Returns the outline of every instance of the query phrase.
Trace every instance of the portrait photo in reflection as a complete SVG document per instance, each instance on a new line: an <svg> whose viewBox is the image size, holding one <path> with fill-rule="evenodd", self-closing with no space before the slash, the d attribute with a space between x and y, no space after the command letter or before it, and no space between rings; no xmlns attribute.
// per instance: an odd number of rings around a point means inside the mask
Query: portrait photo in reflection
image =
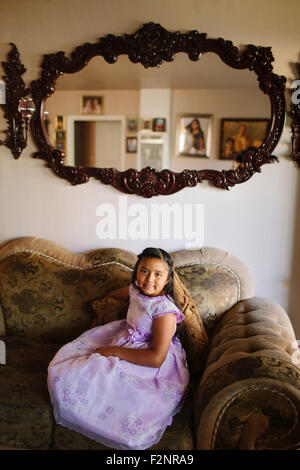
<svg viewBox="0 0 300 470"><path fill-rule="evenodd" d="M265 139L270 121L269 119L222 119L221 122L220 145L220 158L223 159L235 160L237 156L248 150L253 150L259 147Z"/></svg>
<svg viewBox="0 0 300 470"><path fill-rule="evenodd" d="M209 156L211 121L211 115L181 115L179 118L179 154L183 155L208 158Z"/></svg>
<svg viewBox="0 0 300 470"><path fill-rule="evenodd" d="M103 97L101 96L83 96L82 99L82 113L85 114L103 114Z"/></svg>

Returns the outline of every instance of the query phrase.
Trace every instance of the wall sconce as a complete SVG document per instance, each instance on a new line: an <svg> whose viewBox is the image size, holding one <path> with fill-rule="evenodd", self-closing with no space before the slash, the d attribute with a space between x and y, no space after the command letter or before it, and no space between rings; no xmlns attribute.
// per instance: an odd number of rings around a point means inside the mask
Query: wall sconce
<svg viewBox="0 0 300 470"><path fill-rule="evenodd" d="M6 139L0 141L0 145L4 145L10 149L15 159L19 158L23 150L27 144L28 129L31 118L35 111L35 107L32 98L27 97L31 91L26 87L21 75L25 74L26 69L20 60L20 56L15 44L11 43L12 48L7 57L7 61L1 63L6 74L2 77L4 82L5 90L5 98L4 103L0 105L4 112L4 116L8 124L7 129L3 131L6 133ZM25 125L25 134L24 132Z"/></svg>
<svg viewBox="0 0 300 470"><path fill-rule="evenodd" d="M0 145L6 145L11 151L15 159L19 158L23 150L27 145L28 132L30 121L35 111L35 107L32 98L22 97L19 101L17 109L8 117L6 112L6 117L9 121L9 128L5 131L7 135L6 141L0 141Z"/></svg>
<svg viewBox="0 0 300 470"><path fill-rule="evenodd" d="M18 106L18 110L22 117L25 122L25 137L23 134L23 127L21 123L21 126L22 138L24 142L24 147L26 147L27 143L28 130L30 121L35 111L35 107L32 98L26 98L24 97L20 99ZM16 137L19 133L19 129L15 127L15 141L16 141ZM14 125L15 126L15 122Z"/></svg>

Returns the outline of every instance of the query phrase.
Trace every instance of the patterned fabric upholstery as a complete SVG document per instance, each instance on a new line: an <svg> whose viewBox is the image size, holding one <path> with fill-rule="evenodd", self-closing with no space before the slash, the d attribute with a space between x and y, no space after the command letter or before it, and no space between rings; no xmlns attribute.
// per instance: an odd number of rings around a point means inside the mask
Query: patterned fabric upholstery
<svg viewBox="0 0 300 470"><path fill-rule="evenodd" d="M221 250L214 248L204 248L197 250L187 250L175 252L171 254L178 274L192 296L202 320L208 336L221 316L228 310L235 305L238 301L252 297L254 294L254 287L253 280L246 266L237 258Z"/></svg>
<svg viewBox="0 0 300 470"><path fill-rule="evenodd" d="M51 448L53 424L52 410L47 387L47 367L50 361L60 346L56 344L32 340L25 338L11 336L5 338L7 356L5 365L0 365L0 445L24 448L45 449Z"/></svg>
<svg viewBox="0 0 300 470"><path fill-rule="evenodd" d="M62 343L67 342L75 338L90 327L93 316L91 301L99 296L105 296L110 290L129 284L132 274L133 254L121 262L114 261L112 253L99 250L100 254L84 267L72 266L37 251L20 250L4 258L0 264L0 295L3 314L5 318L6 334Z"/></svg>
<svg viewBox="0 0 300 470"><path fill-rule="evenodd" d="M95 300L92 304L93 311L95 315L95 320L93 324L95 326L100 326L108 323L113 321L120 320L126 318L127 313L129 305L129 300L112 298L108 296L107 298Z"/></svg>

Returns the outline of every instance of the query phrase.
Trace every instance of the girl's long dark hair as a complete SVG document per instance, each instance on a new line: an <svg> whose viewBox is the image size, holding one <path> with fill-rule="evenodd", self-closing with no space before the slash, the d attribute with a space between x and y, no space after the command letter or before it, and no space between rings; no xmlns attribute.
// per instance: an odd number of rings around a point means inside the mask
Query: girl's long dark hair
<svg viewBox="0 0 300 470"><path fill-rule="evenodd" d="M168 279L169 282L166 284L164 290L165 294L169 296L173 300L174 291L173 288L174 271L173 270L173 261L169 254L164 250L159 248L149 247L144 249L142 253L138 255L138 260L133 271L132 282L133 287L140 290L136 283L137 273L138 267L140 263L143 258L155 258L163 260L167 263L169 268Z"/></svg>

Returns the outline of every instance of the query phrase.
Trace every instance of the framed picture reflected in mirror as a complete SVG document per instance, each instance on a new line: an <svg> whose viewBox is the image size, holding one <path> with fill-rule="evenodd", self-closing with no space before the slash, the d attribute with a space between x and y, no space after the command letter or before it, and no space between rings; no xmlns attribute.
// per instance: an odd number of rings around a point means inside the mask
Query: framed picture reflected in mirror
<svg viewBox="0 0 300 470"><path fill-rule="evenodd" d="M136 153L137 151L137 137L126 137L126 152L129 153Z"/></svg>
<svg viewBox="0 0 300 470"><path fill-rule="evenodd" d="M270 119L259 119L247 118L243 119L237 118L231 118L229 119L225 118L221 120L220 145L220 159L224 159L235 160L238 155L248 150L254 150L261 146L267 134L270 123Z"/></svg>
<svg viewBox="0 0 300 470"><path fill-rule="evenodd" d="M103 97L101 96L94 96L84 95L83 97L82 95L81 112L83 114L94 114L96 115L103 114Z"/></svg>
<svg viewBox="0 0 300 470"><path fill-rule="evenodd" d="M211 129L212 115L196 114L183 114L178 116L178 152L180 156L204 157L209 159L210 153Z"/></svg>

